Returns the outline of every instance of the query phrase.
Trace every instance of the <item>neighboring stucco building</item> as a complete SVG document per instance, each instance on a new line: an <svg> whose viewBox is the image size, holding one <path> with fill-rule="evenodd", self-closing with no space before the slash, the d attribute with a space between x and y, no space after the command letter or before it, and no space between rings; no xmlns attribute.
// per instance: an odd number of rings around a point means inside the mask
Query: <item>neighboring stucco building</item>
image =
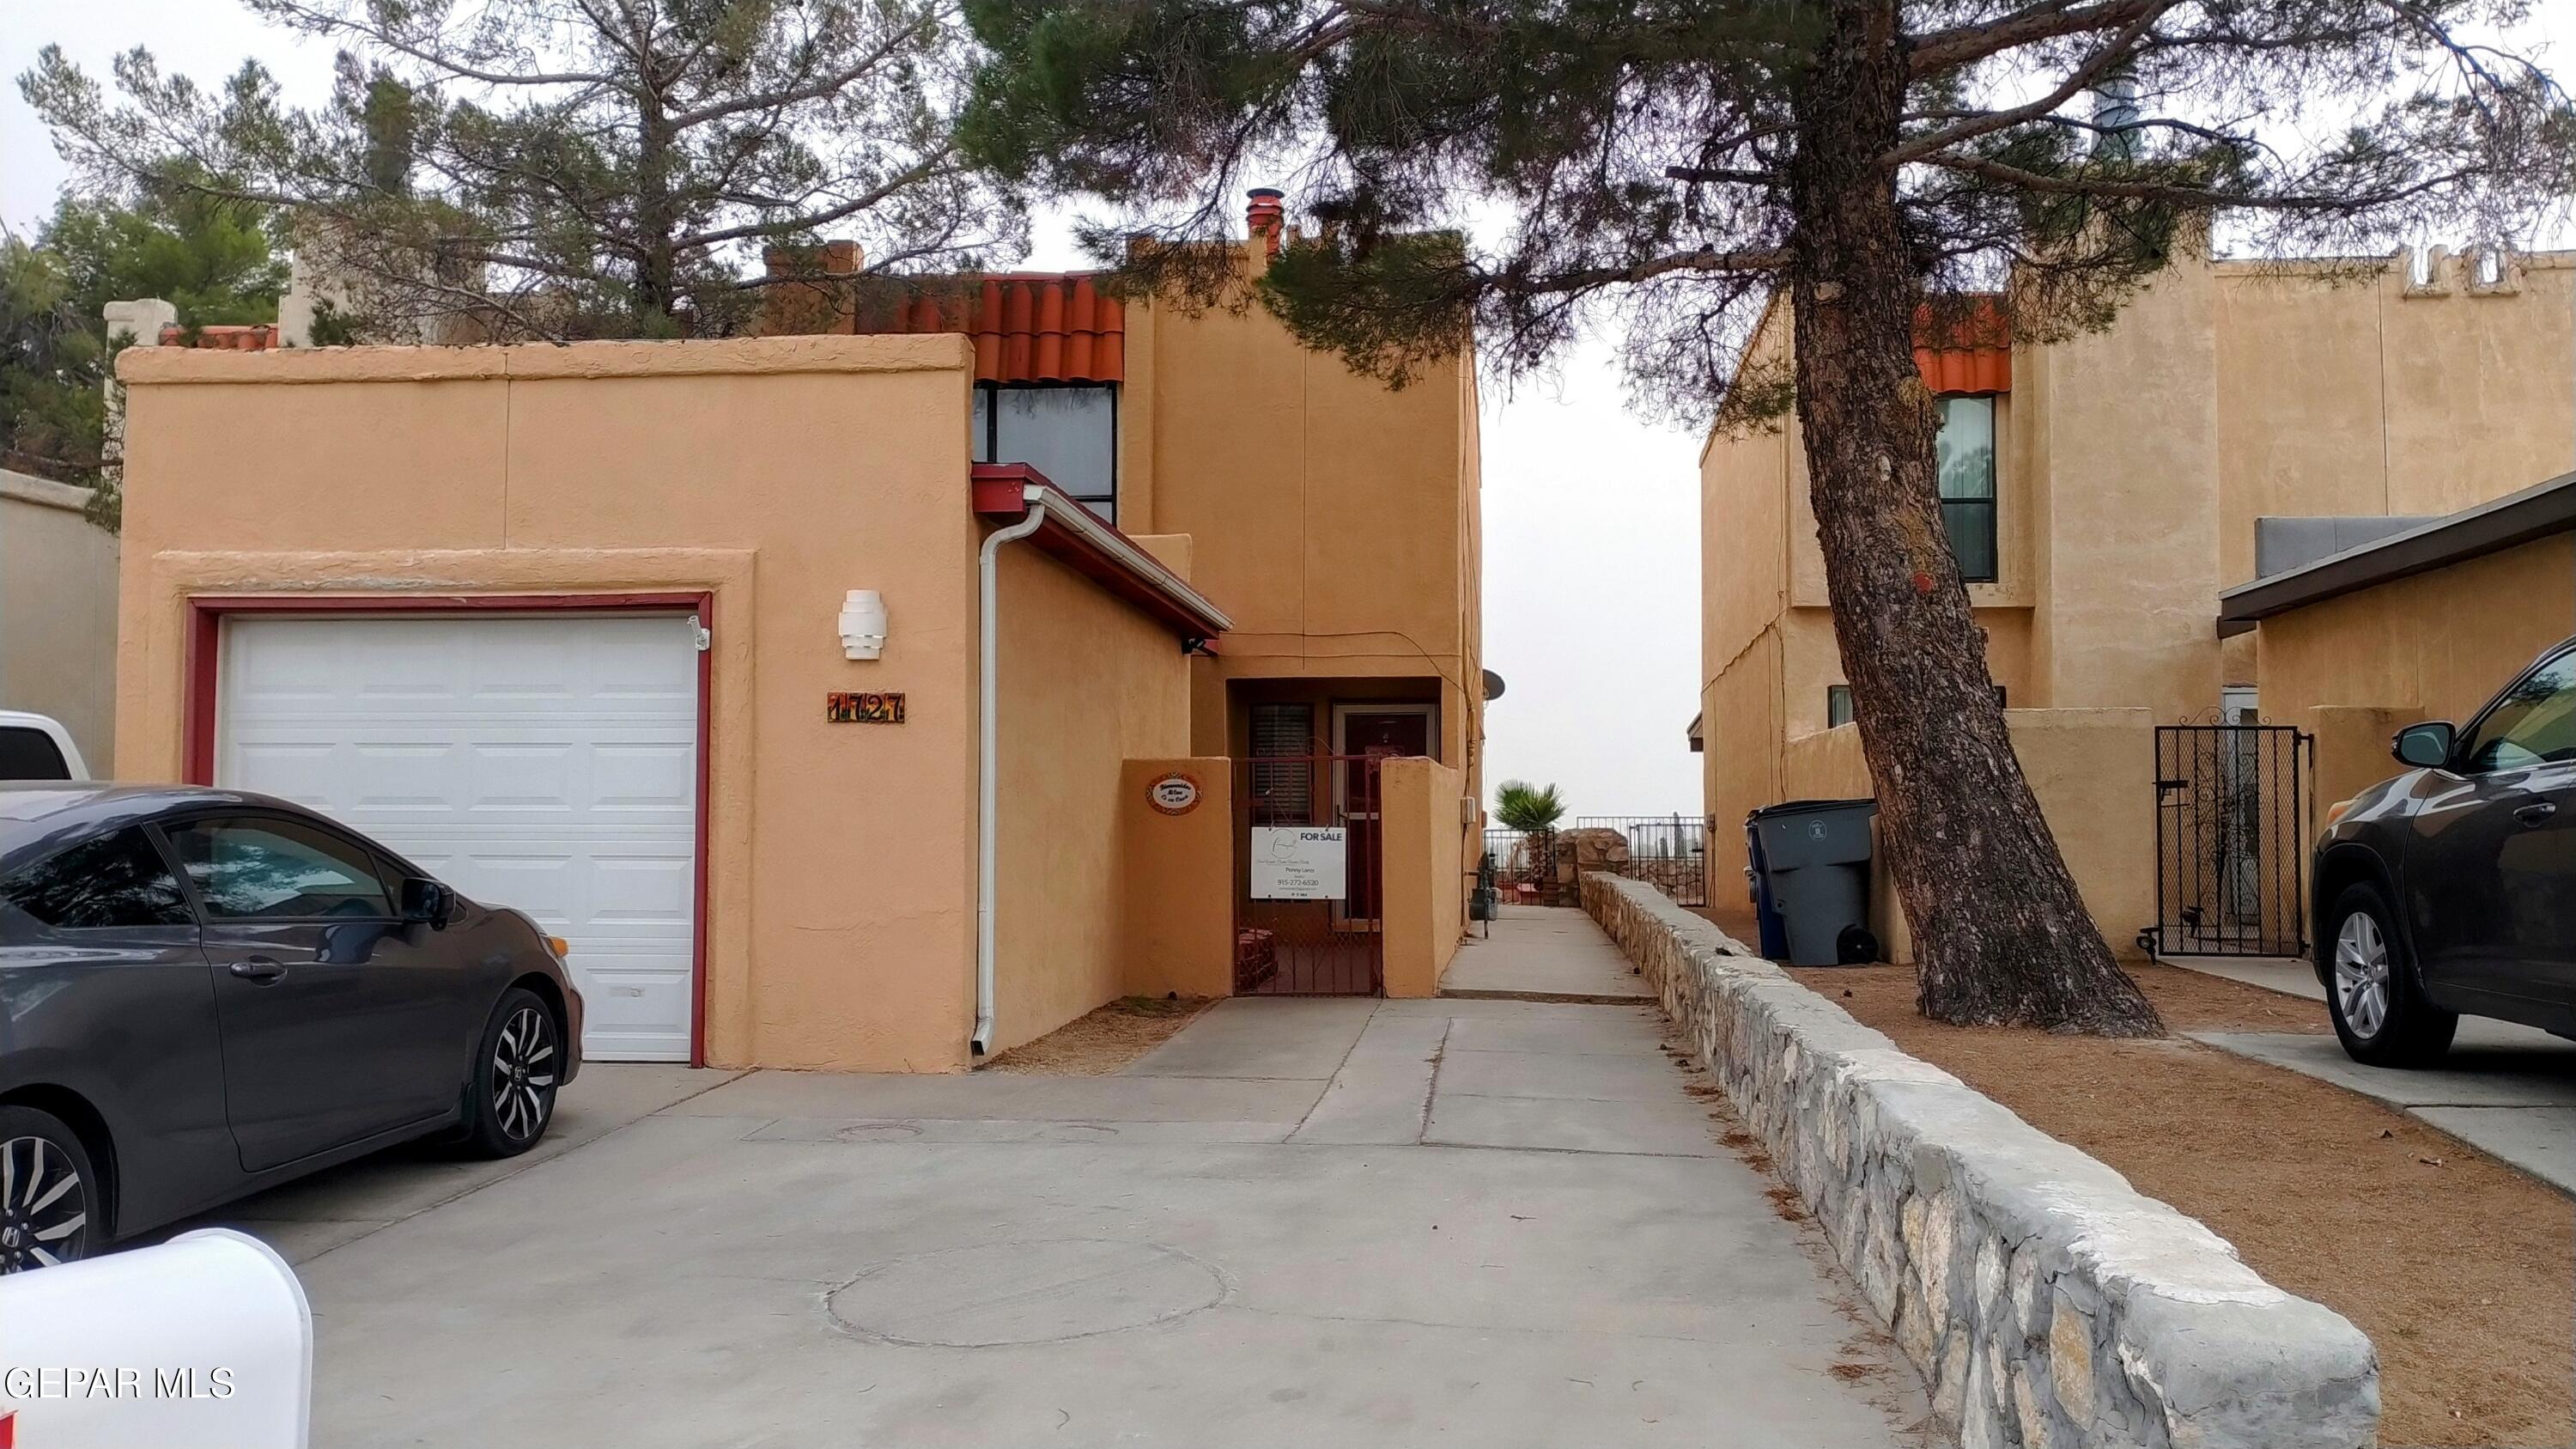
<svg viewBox="0 0 2576 1449"><path fill-rule="evenodd" d="M2281 568L2382 530L2493 498L2576 464L2576 255L2458 258L2437 251L2421 275L2402 257L2358 278L2323 267L2184 259L2159 276L2106 331L2043 346L2014 340L1996 322L1927 341L1917 358L1944 411L1939 458L1945 517L2023 760L2106 936L2123 948L2154 913L2154 724L2279 715L2250 637L2220 636L2219 595L2256 577L2259 534ZM1794 417L1766 430L1714 432L1702 456L1704 617L1701 722L1714 890L1731 894L1743 860L1738 824L1751 807L1807 794L1867 792L1858 750L1821 739L1850 718ZM1750 345L1751 364L1785 363L1787 310L1775 304Z"/></svg>
<svg viewBox="0 0 2576 1449"><path fill-rule="evenodd" d="M114 664L117 636L118 538L87 518L88 489L0 469L0 708L47 714L63 724L94 773L105 774L115 758Z"/></svg>

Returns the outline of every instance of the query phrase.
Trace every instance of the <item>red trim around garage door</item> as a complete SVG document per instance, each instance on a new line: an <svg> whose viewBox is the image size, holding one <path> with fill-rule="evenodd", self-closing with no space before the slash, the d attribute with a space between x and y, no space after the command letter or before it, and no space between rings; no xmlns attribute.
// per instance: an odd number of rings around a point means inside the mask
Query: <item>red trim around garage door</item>
<svg viewBox="0 0 2576 1449"><path fill-rule="evenodd" d="M419 614L569 610L620 612L693 611L705 630L714 628L714 595L709 592L503 595L202 595L189 598L183 760L186 783L210 786L213 782L219 700L220 633L223 617L239 614L339 615L396 613ZM698 652L694 833L691 1066L705 1063L710 822L712 649Z"/></svg>

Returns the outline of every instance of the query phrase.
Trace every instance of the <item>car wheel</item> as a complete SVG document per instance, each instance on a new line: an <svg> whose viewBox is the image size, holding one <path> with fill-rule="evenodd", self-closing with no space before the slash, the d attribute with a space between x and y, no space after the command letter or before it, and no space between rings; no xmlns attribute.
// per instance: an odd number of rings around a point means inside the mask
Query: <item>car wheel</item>
<svg viewBox="0 0 2576 1449"><path fill-rule="evenodd" d="M2457 1015L2437 1007L2422 994L2404 943L2393 927L2393 915L2379 891L2369 884L2354 884L2339 895L2328 919L2326 984L2330 1014L2341 1045L2353 1060L2376 1066L2414 1066L2436 1061L2447 1051L2457 1026Z"/></svg>
<svg viewBox="0 0 2576 1449"><path fill-rule="evenodd" d="M85 1147L67 1125L50 1114L23 1106L0 1107L0 1275L81 1260L103 1244L104 1227L98 1178Z"/></svg>
<svg viewBox="0 0 2576 1449"><path fill-rule="evenodd" d="M465 1144L475 1155L496 1158L514 1156L533 1146L544 1134L553 1114L562 1058L559 1023L546 1003L532 992L514 987L503 995L485 1029L470 1078Z"/></svg>

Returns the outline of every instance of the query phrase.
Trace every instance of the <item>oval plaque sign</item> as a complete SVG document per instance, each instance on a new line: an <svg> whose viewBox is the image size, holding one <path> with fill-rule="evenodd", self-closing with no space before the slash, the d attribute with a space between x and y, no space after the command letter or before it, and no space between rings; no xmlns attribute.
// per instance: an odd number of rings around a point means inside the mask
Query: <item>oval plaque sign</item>
<svg viewBox="0 0 2576 1449"><path fill-rule="evenodd" d="M1154 809L1166 815L1183 815L1194 809L1200 801L1200 788L1195 778L1185 773L1175 772L1156 779L1148 788L1149 801Z"/></svg>

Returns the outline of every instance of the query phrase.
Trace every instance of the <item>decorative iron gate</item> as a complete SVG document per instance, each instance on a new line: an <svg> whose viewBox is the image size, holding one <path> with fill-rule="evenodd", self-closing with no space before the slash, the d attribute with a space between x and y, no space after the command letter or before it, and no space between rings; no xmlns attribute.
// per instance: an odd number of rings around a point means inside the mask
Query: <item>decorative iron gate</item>
<svg viewBox="0 0 2576 1449"><path fill-rule="evenodd" d="M2300 956L2307 952L2305 870L2310 842L2307 795L2314 737L2288 726L2235 723L2157 726L2156 737L2157 922L2140 935L2140 946L2158 955Z"/></svg>
<svg viewBox="0 0 2576 1449"><path fill-rule="evenodd" d="M1528 832L1497 827L1484 831L1484 853L1494 862L1496 886L1503 900L1516 901L1522 898L1521 887L1526 886L1533 895L1544 895L1555 877L1555 831Z"/></svg>
<svg viewBox="0 0 2576 1449"><path fill-rule="evenodd" d="M1705 906L1707 902L1706 852L1708 821L1700 816L1675 814L1667 816L1628 817L1578 816L1575 826L1579 842L1584 831L1616 830L1624 840L1624 854L1600 851L1597 865L1578 844L1576 858L1579 869L1596 869L1652 884L1680 906Z"/></svg>
<svg viewBox="0 0 2576 1449"><path fill-rule="evenodd" d="M1260 757L1239 762L1237 796L1237 940L1234 987L1237 994L1318 995L1376 995L1382 991L1382 827L1379 786L1381 756L1317 755L1298 757Z"/></svg>

